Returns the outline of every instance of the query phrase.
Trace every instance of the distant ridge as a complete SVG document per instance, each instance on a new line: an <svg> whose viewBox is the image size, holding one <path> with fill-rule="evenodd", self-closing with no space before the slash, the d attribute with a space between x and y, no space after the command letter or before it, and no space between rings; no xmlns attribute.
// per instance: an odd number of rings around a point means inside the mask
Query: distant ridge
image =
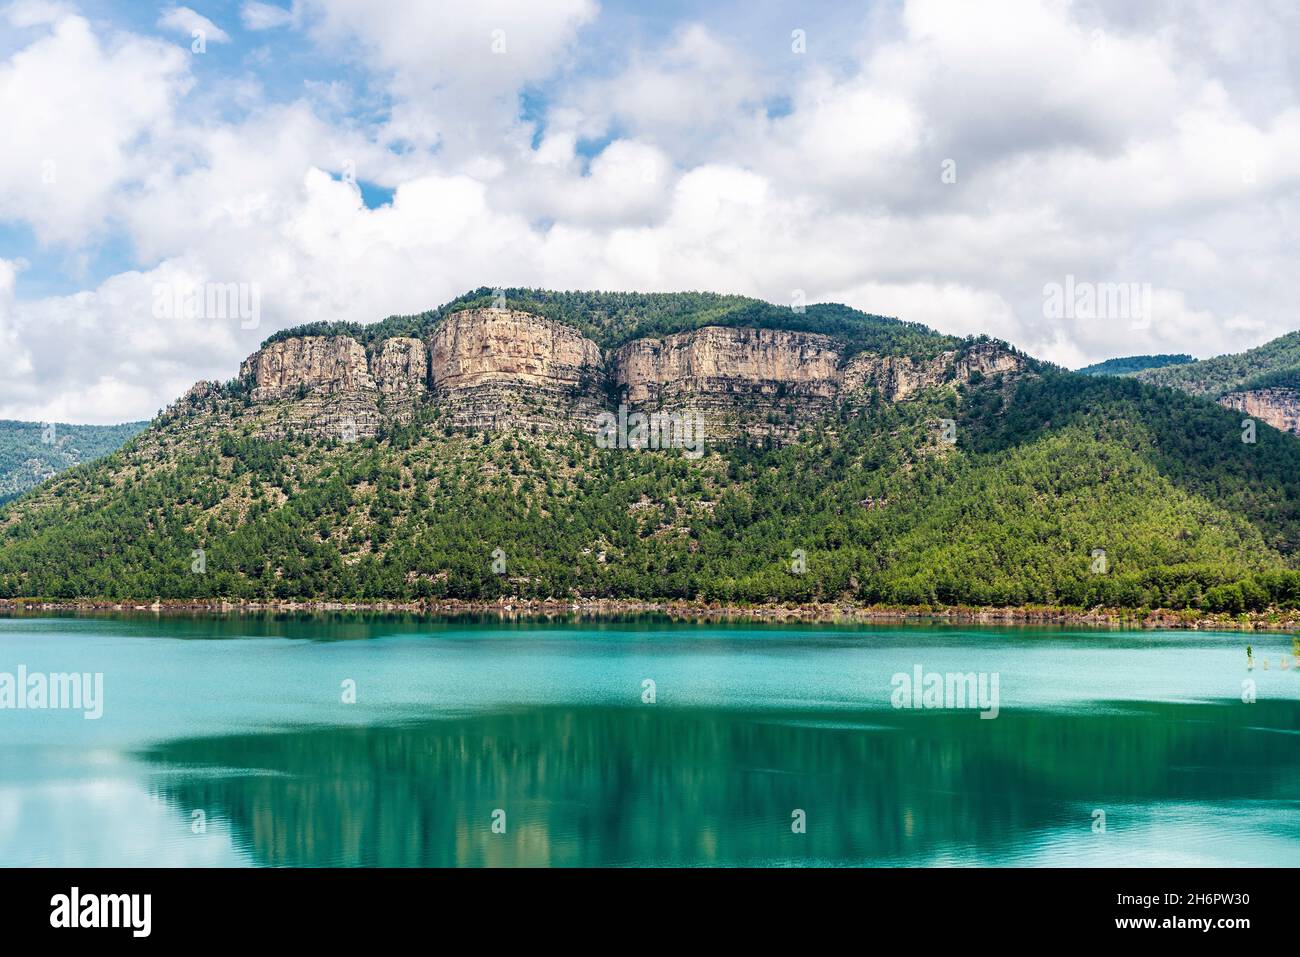
<svg viewBox="0 0 1300 957"><path fill-rule="evenodd" d="M1078 369L1079 373L1087 375L1102 375L1127 376L1148 370L1196 362L1195 357L1189 354L1155 354L1113 358Z"/></svg>
<svg viewBox="0 0 1300 957"><path fill-rule="evenodd" d="M315 322L275 332L262 344L309 335L351 337L367 347L392 337L425 337L445 316L475 308L500 308L518 310L568 325L606 349L615 348L633 339L668 335L710 326L780 329L831 335L849 342L855 349L930 357L962 340L941 334L921 324L872 314L834 303L779 305L749 297L705 292L651 293L560 291L515 287L503 289L480 287L432 310L416 314L389 317L377 323Z"/></svg>
<svg viewBox="0 0 1300 957"><path fill-rule="evenodd" d="M114 451L149 424L144 421L105 426L0 420L0 504L18 496L43 481L69 468L91 461Z"/></svg>
<svg viewBox="0 0 1300 957"><path fill-rule="evenodd" d="M1285 334L1262 345L1239 353L1223 355L1189 364L1160 369L1152 369L1138 374L1138 378L1150 383L1172 387L1191 394L1217 399L1229 393L1271 387L1300 370L1300 331Z"/></svg>

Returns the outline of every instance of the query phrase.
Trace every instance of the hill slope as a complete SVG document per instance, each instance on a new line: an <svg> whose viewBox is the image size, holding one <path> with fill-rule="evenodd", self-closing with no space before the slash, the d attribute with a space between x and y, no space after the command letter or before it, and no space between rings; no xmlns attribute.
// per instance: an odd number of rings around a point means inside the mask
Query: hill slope
<svg viewBox="0 0 1300 957"><path fill-rule="evenodd" d="M50 424L0 419L0 503L16 497L42 481L70 467L93 460L115 450L148 425L145 421L111 426L72 425L61 423Z"/></svg>
<svg viewBox="0 0 1300 957"><path fill-rule="evenodd" d="M1172 387L1191 394L1217 399L1229 393L1263 387L1263 380L1282 374L1294 373L1300 369L1300 332L1292 332L1252 349L1239 353L1219 356L1189 364L1145 371L1137 375L1142 381Z"/></svg>
<svg viewBox="0 0 1300 957"><path fill-rule="evenodd" d="M1113 358L1075 370L1083 375L1107 375L1124 376L1135 375L1140 372L1196 362L1195 357L1189 354L1155 354Z"/></svg>
<svg viewBox="0 0 1300 957"><path fill-rule="evenodd" d="M896 604L1024 604L1190 607L1231 611L1300 602L1300 443L1265 426L1246 444L1234 411L1127 379L1066 374L978 340L920 359L953 339L874 317L846 335L694 331L695 304L682 301L687 332L640 317L606 323L610 352L513 312L467 308L358 346L337 328L278 338L228 387L201 386L117 454L67 474L0 512L0 596L385 599L603 596L748 601L839 599ZM558 413L603 401L632 401L642 395L713 415L705 454L603 445L583 420ZM465 426L462 403L511 402L546 396L524 416ZM374 431L339 435L338 416L374 409ZM428 380L390 360L428 348ZM607 370L606 386L572 372L578 356ZM292 380L286 357L304 357L313 379ZM649 327L668 338L626 338ZM504 327L520 339L491 338Z"/></svg>
<svg viewBox="0 0 1300 957"><path fill-rule="evenodd" d="M1251 419L1257 419L1293 435L1300 435L1300 331L1280 337L1254 349L1188 364L1144 371L1137 374L1137 378L1150 383L1172 387L1193 395L1204 396Z"/></svg>

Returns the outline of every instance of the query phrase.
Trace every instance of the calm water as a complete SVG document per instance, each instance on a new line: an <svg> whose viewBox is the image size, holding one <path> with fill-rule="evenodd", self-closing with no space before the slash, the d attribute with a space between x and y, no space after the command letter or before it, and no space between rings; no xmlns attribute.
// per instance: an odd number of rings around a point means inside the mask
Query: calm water
<svg viewBox="0 0 1300 957"><path fill-rule="evenodd" d="M450 622L378 617L154 618L0 618L0 672L103 672L104 715L95 721L76 711L0 710L0 865L112 865L1295 865L1300 864L1300 671L1278 667L1291 648L1289 636L972 628L718 627L639 622L590 626ZM981 672L998 678L999 714L990 721L971 709L895 709L891 676L924 672ZM1253 680L1258 700L1243 704L1242 682ZM356 703L343 703L346 682L356 682ZM1246 670L1246 643L1254 645L1256 668ZM796 809L804 814L806 832L791 829ZM492 830L496 811L504 812L505 833Z"/></svg>

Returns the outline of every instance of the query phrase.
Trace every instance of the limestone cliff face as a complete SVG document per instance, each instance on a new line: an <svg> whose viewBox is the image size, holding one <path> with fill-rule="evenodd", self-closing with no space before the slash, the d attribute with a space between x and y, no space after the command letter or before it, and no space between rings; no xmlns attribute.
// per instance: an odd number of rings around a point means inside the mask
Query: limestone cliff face
<svg viewBox="0 0 1300 957"><path fill-rule="evenodd" d="M1219 404L1265 422L1280 430L1300 435L1300 391L1286 388L1270 388L1264 389L1236 392L1225 395L1218 400Z"/></svg>
<svg viewBox="0 0 1300 957"><path fill-rule="evenodd" d="M927 360L859 353L845 361L842 342L829 336L797 331L713 326L662 337L634 340L609 353L569 326L518 310L476 309L450 314L434 327L426 341L395 336L366 349L351 337L297 337L271 343L244 361L241 371L268 436L304 432L335 438L363 438L376 434L385 420L410 421L418 401L429 395L452 425L475 428L597 429L599 416L625 403L630 411L696 412L710 438L740 433L787 438L838 405L876 391L888 401L902 401L927 388L969 381L972 377L1021 370L1025 361L995 343L974 343Z"/></svg>
<svg viewBox="0 0 1300 957"><path fill-rule="evenodd" d="M252 397L255 402L270 401L300 396L304 391L326 395L357 390L374 390L375 384L368 366L365 350L357 340L344 336L328 337L310 336L282 340L269 344L245 360L241 368L241 378L251 379L253 386Z"/></svg>
<svg viewBox="0 0 1300 957"><path fill-rule="evenodd" d="M840 353L834 339L827 336L793 331L720 327L707 327L658 339L638 339L618 349L614 356L616 384L631 402L643 402L680 395L716 393L758 395L782 392L830 400L838 391Z"/></svg>
<svg viewBox="0 0 1300 957"><path fill-rule="evenodd" d="M372 356L370 370L376 386L380 392L388 395L413 396L422 394L426 391L429 368L428 352L424 343L417 338L395 337L382 341Z"/></svg>
<svg viewBox="0 0 1300 957"><path fill-rule="evenodd" d="M958 350L953 365L953 379L958 382L968 382L975 373L987 376L1023 370L1025 363L1023 358L1009 351L1002 345L991 342L977 342L962 350Z"/></svg>
<svg viewBox="0 0 1300 957"><path fill-rule="evenodd" d="M743 431L748 433L783 432L826 411L833 403L840 389L840 349L832 337L795 331L722 327L708 327L660 338L637 339L614 351L613 372L617 392L631 408L698 410L704 417L709 434Z"/></svg>
<svg viewBox="0 0 1300 957"><path fill-rule="evenodd" d="M604 406L604 358L598 345L569 326L515 310L477 309L452 314L436 327L428 341L432 386L437 399L446 405L455 425L489 427L523 423L548 428L569 424L585 425Z"/></svg>
<svg viewBox="0 0 1300 957"><path fill-rule="evenodd" d="M376 435L382 420L377 402L378 391L362 344L347 336L323 337L308 336L271 342L243 362L240 376L250 384L252 402L267 406L258 412L257 434L271 438L305 434L342 441L351 441Z"/></svg>
<svg viewBox="0 0 1300 957"><path fill-rule="evenodd" d="M869 390L877 390L884 399L892 402L903 401L923 389L946 384L968 383L974 374L989 375L1017 371L1023 368L1024 360L995 343L979 342L960 350L950 350L928 360L916 360L906 356L887 356L864 354L853 357L844 368L843 390L846 397Z"/></svg>

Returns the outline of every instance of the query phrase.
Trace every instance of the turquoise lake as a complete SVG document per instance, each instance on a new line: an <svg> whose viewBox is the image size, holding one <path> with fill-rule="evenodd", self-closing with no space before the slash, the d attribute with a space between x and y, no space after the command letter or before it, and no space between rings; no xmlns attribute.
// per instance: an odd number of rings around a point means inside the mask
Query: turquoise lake
<svg viewBox="0 0 1300 957"><path fill-rule="evenodd" d="M862 866L995 865L1251 866L1300 864L1300 680L1289 635L955 627L732 626L648 619L577 624L375 616L194 616L0 616L0 674L103 673L103 717L88 721L80 710L0 709L0 865L17 866ZM979 708L910 696L895 675L969 675L997 694L997 717L983 718Z"/></svg>

